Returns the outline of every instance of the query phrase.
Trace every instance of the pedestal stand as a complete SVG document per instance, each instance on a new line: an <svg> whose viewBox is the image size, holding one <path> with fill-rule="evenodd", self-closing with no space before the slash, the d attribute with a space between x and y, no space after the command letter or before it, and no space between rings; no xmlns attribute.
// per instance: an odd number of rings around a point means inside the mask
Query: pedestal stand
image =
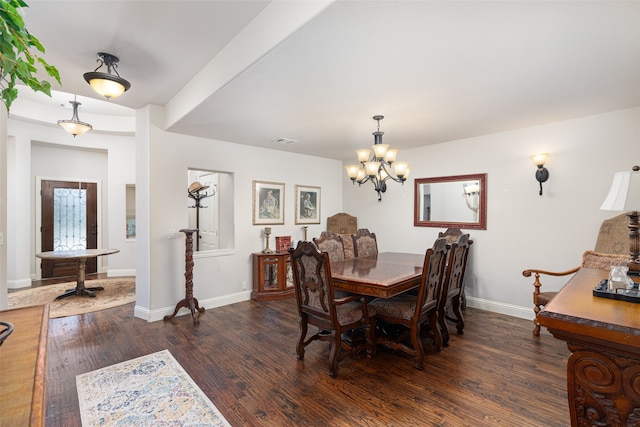
<svg viewBox="0 0 640 427"><path fill-rule="evenodd" d="M186 293L185 298L178 302L172 315L168 315L164 317L165 321L173 319L181 307L188 308L191 312L194 324L199 324L199 314L203 313L204 313L205 309L199 307L197 299L193 297L193 233L197 232L197 229L182 229L179 231L185 233L186 237L186 248L185 255L186 259L185 272L185 283ZM200 313L196 316L196 312Z"/></svg>

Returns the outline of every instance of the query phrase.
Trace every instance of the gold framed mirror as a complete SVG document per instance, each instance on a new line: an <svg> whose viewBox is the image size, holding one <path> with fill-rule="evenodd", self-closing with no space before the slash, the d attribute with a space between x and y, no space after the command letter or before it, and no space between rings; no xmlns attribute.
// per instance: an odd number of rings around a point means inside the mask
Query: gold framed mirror
<svg viewBox="0 0 640 427"><path fill-rule="evenodd" d="M470 174L464 175L424 178L416 178L414 182L414 226L435 227L446 228L455 227L463 229L486 229L487 217L487 195L486 186L487 174Z"/></svg>

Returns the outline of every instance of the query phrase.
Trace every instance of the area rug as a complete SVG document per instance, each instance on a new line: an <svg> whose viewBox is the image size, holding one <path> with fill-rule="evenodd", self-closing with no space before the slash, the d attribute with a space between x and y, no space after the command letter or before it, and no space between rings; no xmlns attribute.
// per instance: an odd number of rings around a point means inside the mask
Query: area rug
<svg viewBox="0 0 640 427"><path fill-rule="evenodd" d="M168 349L76 376L76 382L82 423L82 427L105 426L113 427L124 426L200 426L231 426L222 415L174 358Z"/></svg>
<svg viewBox="0 0 640 427"><path fill-rule="evenodd" d="M50 318L54 318L87 313L123 305L135 301L135 278L111 278L85 281L85 287L104 287L103 291L97 291L95 298L84 296L71 296L58 300L54 299L69 289L74 289L77 283L71 282L26 289L8 293L8 308L19 308L50 303Z"/></svg>

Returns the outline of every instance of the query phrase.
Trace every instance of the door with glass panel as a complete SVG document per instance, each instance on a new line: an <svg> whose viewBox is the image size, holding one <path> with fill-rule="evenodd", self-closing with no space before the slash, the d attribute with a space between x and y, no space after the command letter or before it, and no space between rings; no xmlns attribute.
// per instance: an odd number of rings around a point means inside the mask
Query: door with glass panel
<svg viewBox="0 0 640 427"><path fill-rule="evenodd" d="M97 214L97 183L59 181L41 180L41 251L54 251L88 249L96 249L98 233ZM56 261L43 259L41 262L42 278L47 278L73 276L77 274L76 261ZM97 258L87 259L86 274L97 273Z"/></svg>

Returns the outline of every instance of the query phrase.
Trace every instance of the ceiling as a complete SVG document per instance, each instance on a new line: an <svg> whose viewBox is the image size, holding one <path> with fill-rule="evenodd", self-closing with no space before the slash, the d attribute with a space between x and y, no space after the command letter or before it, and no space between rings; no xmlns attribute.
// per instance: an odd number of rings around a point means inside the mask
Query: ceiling
<svg viewBox="0 0 640 427"><path fill-rule="evenodd" d="M133 114L133 110L151 104L166 107L167 131L342 160L355 159L354 149L371 146L376 125L372 115L385 115L380 124L385 142L396 148L405 149L632 107L640 106L640 1L326 1L132 1L69 1L31 0L24 14L27 27L46 47L45 59L60 70L63 93L50 100L21 90L19 100L32 98L59 108L74 94L84 98L79 114ZM103 103L81 76L97 67L96 52L108 52L120 57L119 74L133 84L130 90L120 97ZM282 137L299 141L291 144L274 143Z"/></svg>

